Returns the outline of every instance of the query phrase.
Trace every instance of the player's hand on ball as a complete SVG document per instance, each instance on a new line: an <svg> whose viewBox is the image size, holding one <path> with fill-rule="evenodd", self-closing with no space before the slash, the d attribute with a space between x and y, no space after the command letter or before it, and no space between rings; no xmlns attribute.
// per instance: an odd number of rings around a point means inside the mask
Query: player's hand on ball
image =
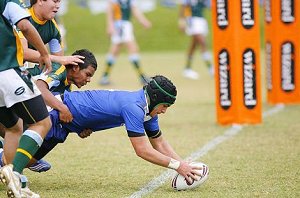
<svg viewBox="0 0 300 198"><path fill-rule="evenodd" d="M199 162L193 162L189 164L192 169L191 172L193 173L192 174L189 178L185 178L187 177L180 174L182 173L179 174L179 172L172 177L171 184L174 189L179 190L185 190L194 188L198 186L201 186L208 178L209 173L209 169L207 165L203 163ZM194 179L191 178L197 177L198 180ZM189 172L188 175L191 174ZM179 167L178 170L180 169Z"/></svg>
<svg viewBox="0 0 300 198"><path fill-rule="evenodd" d="M198 181L202 175L201 174L200 170L202 170L202 167L196 165L190 164L186 162L182 161L178 169L177 168L177 172L181 175L190 183L194 182L192 181L194 180Z"/></svg>
<svg viewBox="0 0 300 198"><path fill-rule="evenodd" d="M197 179L194 180L199 181L202 176L203 176L202 172L203 166L201 164L192 162L190 163L189 163L192 168L193 168L192 172Z"/></svg>

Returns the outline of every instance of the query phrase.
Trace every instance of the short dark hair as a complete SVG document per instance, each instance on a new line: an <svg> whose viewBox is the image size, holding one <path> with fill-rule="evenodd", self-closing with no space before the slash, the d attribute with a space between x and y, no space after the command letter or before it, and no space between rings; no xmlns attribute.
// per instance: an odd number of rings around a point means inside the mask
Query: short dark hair
<svg viewBox="0 0 300 198"><path fill-rule="evenodd" d="M81 50L77 50L71 55L79 55L85 57L84 60L83 58L84 63L78 63L78 65L80 69L81 70L87 68L88 66L92 66L96 71L97 69L97 62L95 57L93 53L86 49L79 49ZM72 65L66 65L66 67L70 66L74 66Z"/></svg>
<svg viewBox="0 0 300 198"><path fill-rule="evenodd" d="M150 102L148 105L149 109L150 113L156 106L160 104L164 104L171 105L175 103L177 92L176 86L167 78L165 76L159 75L155 75L157 76L152 77L148 84L144 85L144 89L149 98Z"/></svg>
<svg viewBox="0 0 300 198"><path fill-rule="evenodd" d="M37 0L30 0L30 6L32 6L37 3Z"/></svg>

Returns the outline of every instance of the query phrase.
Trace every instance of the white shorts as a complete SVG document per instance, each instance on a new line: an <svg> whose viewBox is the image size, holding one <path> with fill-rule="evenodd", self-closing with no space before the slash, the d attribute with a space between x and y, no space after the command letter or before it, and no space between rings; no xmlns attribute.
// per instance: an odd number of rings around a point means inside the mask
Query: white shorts
<svg viewBox="0 0 300 198"><path fill-rule="evenodd" d="M32 79L28 80L28 84L24 81L14 69L8 69L10 70L1 71L0 74L0 107L6 106L8 108L12 106L17 103L31 99L41 95L41 93L35 84ZM31 90L29 86L28 87L29 82L31 82L33 91ZM26 69L25 72L27 72Z"/></svg>
<svg viewBox="0 0 300 198"><path fill-rule="evenodd" d="M120 20L119 21L115 21L114 24L115 31L111 38L111 42L114 44L118 44L123 43L134 41L133 27L131 22L130 21L126 21Z"/></svg>
<svg viewBox="0 0 300 198"><path fill-rule="evenodd" d="M201 34L202 35L206 36L208 33L208 25L206 19L201 17L190 17L186 19L186 23L187 23L185 32L188 36L197 35Z"/></svg>

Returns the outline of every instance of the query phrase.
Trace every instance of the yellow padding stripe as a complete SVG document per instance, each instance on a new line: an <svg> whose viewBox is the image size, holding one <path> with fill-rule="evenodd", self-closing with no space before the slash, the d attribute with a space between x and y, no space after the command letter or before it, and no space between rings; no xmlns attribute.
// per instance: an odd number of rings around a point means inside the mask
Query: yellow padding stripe
<svg viewBox="0 0 300 198"><path fill-rule="evenodd" d="M20 148L19 149L18 147L17 152L23 153L25 155L30 159L32 158L32 155L25 150Z"/></svg>

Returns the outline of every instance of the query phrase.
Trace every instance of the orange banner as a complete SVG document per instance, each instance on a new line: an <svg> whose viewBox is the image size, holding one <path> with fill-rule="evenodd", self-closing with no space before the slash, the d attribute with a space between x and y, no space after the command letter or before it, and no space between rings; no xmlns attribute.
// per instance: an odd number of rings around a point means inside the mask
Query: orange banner
<svg viewBox="0 0 300 198"><path fill-rule="evenodd" d="M264 9L265 7L265 23L266 53L267 97L268 102L272 104L283 103L289 104L300 103L300 72L299 68L300 64L300 11L300 1L292 0L265 0Z"/></svg>
<svg viewBox="0 0 300 198"><path fill-rule="evenodd" d="M213 16L212 20L213 28L213 41L215 68L217 122L223 125L236 123L241 124L251 123L249 124L261 123L262 119L261 104L260 69L260 43L258 5L258 0L212 0L212 12Z"/></svg>

